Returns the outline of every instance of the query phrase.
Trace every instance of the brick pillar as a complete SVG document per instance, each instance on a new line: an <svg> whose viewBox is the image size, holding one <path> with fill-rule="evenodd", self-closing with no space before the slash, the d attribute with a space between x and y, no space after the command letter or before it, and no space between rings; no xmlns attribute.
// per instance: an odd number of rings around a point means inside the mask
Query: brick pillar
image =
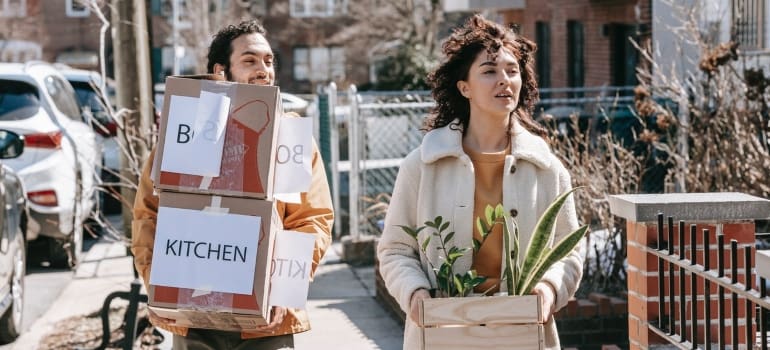
<svg viewBox="0 0 770 350"><path fill-rule="evenodd" d="M767 218L770 214L770 201L741 193L687 193L679 194L621 195L610 196L610 206L612 214L627 219L627 273L629 313L629 349L649 349L652 344L666 344L667 342L648 328L649 324L658 325L659 280L658 259L650 252L658 247L657 222L657 212L664 213L664 241L668 240L668 216L674 217L674 255L679 255L679 239L678 222L683 219L686 227L684 243L685 259L691 259L690 224L697 224L695 262L703 266L703 228L710 231L709 244L710 266L712 271L717 271L717 257L716 233L725 234L725 275L730 276L729 243L731 239L737 240L739 249L738 262L738 282L745 283L743 247L751 246L753 256L754 234L754 220ZM698 299L695 304L698 310L698 344L704 344L704 284L701 277L697 281ZM710 289L711 293L710 342L718 342L718 328L717 287L712 283ZM691 314L692 306L690 274L686 272L685 290L686 322L686 339L691 340ZM674 273L676 334L680 334L679 269L675 266ZM725 292L725 335L728 345L731 341L730 293ZM740 319L746 312L743 298L738 301L739 329L739 342L745 343L745 322ZM668 262L664 266L664 295L668 296ZM671 315L667 297L664 305L666 314Z"/></svg>

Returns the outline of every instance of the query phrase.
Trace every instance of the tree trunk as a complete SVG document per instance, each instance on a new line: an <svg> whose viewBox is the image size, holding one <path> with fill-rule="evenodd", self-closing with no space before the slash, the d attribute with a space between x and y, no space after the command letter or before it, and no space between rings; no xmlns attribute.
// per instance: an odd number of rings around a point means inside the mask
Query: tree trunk
<svg viewBox="0 0 770 350"><path fill-rule="evenodd" d="M124 152L121 152L120 170L122 179L130 184L136 184L143 165L147 157L151 142L150 132L153 120L151 71L149 59L149 40L145 0L112 0L112 33L114 49L114 58L117 101L118 108L125 108L129 111L122 116L123 131L119 136L119 141ZM129 240L131 237L131 224L133 217L131 209L125 207L122 211L124 233ZM133 204L136 192L133 185L121 187L121 194L126 203Z"/></svg>

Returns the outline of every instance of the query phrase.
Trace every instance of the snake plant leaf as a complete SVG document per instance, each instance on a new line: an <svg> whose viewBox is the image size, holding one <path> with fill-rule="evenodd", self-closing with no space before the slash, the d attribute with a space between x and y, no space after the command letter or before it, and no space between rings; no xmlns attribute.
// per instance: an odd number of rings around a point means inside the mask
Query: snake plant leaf
<svg viewBox="0 0 770 350"><path fill-rule="evenodd" d="M491 205L487 205L484 212L486 221L490 226L494 221L493 215L494 213L494 209Z"/></svg>
<svg viewBox="0 0 770 350"><path fill-rule="evenodd" d="M528 293L543 276L552 265L567 256L580 242L584 238L586 233L588 230L588 225L584 225L566 236L556 244L552 250L545 256L543 260L528 277L522 284L522 288L518 289L523 293Z"/></svg>
<svg viewBox="0 0 770 350"><path fill-rule="evenodd" d="M479 233L483 238L485 235L489 230L488 226L487 225L484 221L482 221L480 217L476 219L476 223L477 229Z"/></svg>
<svg viewBox="0 0 770 350"><path fill-rule="evenodd" d="M498 204L495 208L495 212L494 214L496 219L498 218L502 218L505 216L505 212L504 207L500 204Z"/></svg>
<svg viewBox="0 0 770 350"><path fill-rule="evenodd" d="M557 216L560 210L570 194L578 188L576 188L559 195L545 211L539 219L536 225L526 249L524 261L521 267L521 275L523 278L518 281L516 290L523 292L524 281L541 262L548 250L548 243L551 239L553 235L553 230Z"/></svg>
<svg viewBox="0 0 770 350"><path fill-rule="evenodd" d="M510 217L510 225L508 225L508 220L505 222L507 230L506 235L513 231L512 241L513 245L512 250L505 250L511 252L510 260L513 266L511 267L510 276L511 279L508 285L509 289L509 295L519 295L520 293L517 289L516 282L520 277L519 248L520 247L519 240L519 235L518 224Z"/></svg>
<svg viewBox="0 0 770 350"><path fill-rule="evenodd" d="M459 274L456 274L453 279L455 287L459 294L463 294L464 288L462 287L464 287Z"/></svg>

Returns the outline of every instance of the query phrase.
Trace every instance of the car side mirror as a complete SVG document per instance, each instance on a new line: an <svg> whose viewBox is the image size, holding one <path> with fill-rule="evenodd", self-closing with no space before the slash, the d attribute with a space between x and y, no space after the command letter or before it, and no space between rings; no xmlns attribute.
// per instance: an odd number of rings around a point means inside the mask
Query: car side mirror
<svg viewBox="0 0 770 350"><path fill-rule="evenodd" d="M23 152L25 142L24 141L24 137L14 132L7 130L0 129L0 159L8 159L15 158L21 155Z"/></svg>

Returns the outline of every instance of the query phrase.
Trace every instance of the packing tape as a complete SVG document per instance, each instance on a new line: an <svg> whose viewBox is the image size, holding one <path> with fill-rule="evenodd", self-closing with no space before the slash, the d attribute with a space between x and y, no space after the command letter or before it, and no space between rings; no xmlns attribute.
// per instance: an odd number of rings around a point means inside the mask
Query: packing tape
<svg viewBox="0 0 770 350"><path fill-rule="evenodd" d="M180 288L178 297L177 310L184 312L225 313L232 313L234 308L233 303L233 294L229 293L200 289L186 289Z"/></svg>
<svg viewBox="0 0 770 350"><path fill-rule="evenodd" d="M222 208L221 205L222 197L220 196L214 195L211 197L211 201L210 206L206 206L202 211L207 213L214 214L228 214L229 212L229 208Z"/></svg>
<svg viewBox="0 0 770 350"><path fill-rule="evenodd" d="M193 298L205 295L212 293L212 291L210 290L214 289L210 286L204 286L206 287L202 287L202 289L197 289L193 290L193 292L191 296Z"/></svg>
<svg viewBox="0 0 770 350"><path fill-rule="evenodd" d="M213 179L213 177L208 176L204 176L202 179L200 184L199 187L200 190L207 190L210 186L211 183Z"/></svg>

